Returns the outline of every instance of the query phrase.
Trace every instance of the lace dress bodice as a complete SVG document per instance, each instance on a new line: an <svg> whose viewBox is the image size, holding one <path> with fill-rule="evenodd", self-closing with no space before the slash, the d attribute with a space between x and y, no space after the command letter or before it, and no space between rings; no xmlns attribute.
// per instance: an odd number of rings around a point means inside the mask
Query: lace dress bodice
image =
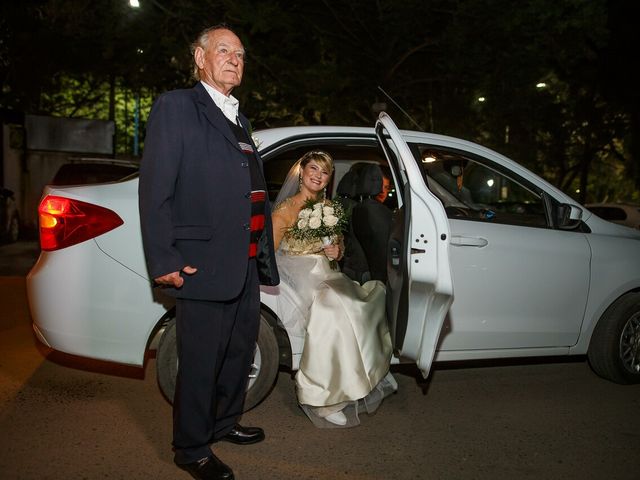
<svg viewBox="0 0 640 480"><path fill-rule="evenodd" d="M313 240L303 240L294 238L287 232L285 232L279 247L279 253L286 255L304 255L323 254L323 243L321 239ZM281 209L294 208L289 199L287 199L274 206L274 213ZM340 243L342 246L342 236L332 236L331 239L332 243Z"/></svg>
<svg viewBox="0 0 640 480"><path fill-rule="evenodd" d="M284 235L280 245L280 252L286 255L301 255L318 254L322 253L322 248L323 244L321 240L310 241L308 240L303 240L292 238L287 231Z"/></svg>

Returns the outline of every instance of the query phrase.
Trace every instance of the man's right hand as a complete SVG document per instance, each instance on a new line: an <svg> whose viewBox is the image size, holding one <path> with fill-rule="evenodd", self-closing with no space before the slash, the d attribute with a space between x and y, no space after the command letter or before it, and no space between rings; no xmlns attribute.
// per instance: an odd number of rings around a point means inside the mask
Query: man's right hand
<svg viewBox="0 0 640 480"><path fill-rule="evenodd" d="M172 286L176 288L181 288L185 280L180 276L180 272L176 271L156 278L154 280L157 284L164 285ZM196 268L189 266L185 266L181 271L188 275L191 275L197 272Z"/></svg>

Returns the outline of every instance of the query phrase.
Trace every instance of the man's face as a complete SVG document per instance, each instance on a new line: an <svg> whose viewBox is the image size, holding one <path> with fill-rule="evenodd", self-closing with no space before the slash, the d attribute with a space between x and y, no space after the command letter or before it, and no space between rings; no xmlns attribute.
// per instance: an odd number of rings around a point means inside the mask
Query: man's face
<svg viewBox="0 0 640 480"><path fill-rule="evenodd" d="M218 29L209 33L209 40L206 51L198 46L194 53L195 60L200 72L200 76L203 81L228 97L234 87L241 85L244 66L244 48L239 38L231 31L224 29Z"/></svg>
<svg viewBox="0 0 640 480"><path fill-rule="evenodd" d="M382 191L375 197L378 201L383 203L386 199L388 195L391 190L391 182L389 178L383 176L383 178Z"/></svg>

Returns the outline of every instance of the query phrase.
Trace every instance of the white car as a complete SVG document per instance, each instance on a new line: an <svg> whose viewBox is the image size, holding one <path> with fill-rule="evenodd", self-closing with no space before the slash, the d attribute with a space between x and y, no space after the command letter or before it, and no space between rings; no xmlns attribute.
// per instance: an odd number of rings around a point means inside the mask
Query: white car
<svg viewBox="0 0 640 480"><path fill-rule="evenodd" d="M575 203L571 198L512 160L474 143L440 135L399 130L384 112L374 128L338 127L290 127L254 132L264 162L267 182L275 191L293 162L311 148L329 151L337 162L333 193L340 178L355 162L375 162L391 168L397 200L388 247L387 312L395 347L394 361L415 361L426 377L434 361L587 354L595 373L618 383L637 383L640 379L640 232L604 221ZM173 301L151 286L144 260L137 203L138 180L135 176L115 183L88 186L48 187L39 208L42 254L26 279L35 332L41 341L55 349L72 354L144 367L145 354L158 334L157 368L161 389L170 400L177 371ZM269 393L281 363L296 371L304 343L304 331L282 320L277 286L261 290L262 320L246 405L249 409Z"/></svg>

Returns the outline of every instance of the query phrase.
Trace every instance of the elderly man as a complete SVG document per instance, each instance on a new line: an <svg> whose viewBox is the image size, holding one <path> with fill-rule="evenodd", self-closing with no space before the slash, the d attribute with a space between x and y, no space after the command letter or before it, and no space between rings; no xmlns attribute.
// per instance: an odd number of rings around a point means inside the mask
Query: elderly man
<svg viewBox="0 0 640 480"><path fill-rule="evenodd" d="M194 74L198 82L194 88L167 92L157 99L150 114L140 175L139 200L142 235L149 274L167 294L176 297L176 324L179 367L174 402L174 425L173 442L176 464L198 479L233 479L233 471L213 454L210 444L219 440L251 445L264 439L264 432L258 427L242 427L237 422L242 412L245 392L259 326L259 284L275 285L279 282L274 253L270 210L261 160L251 139L249 122L238 110L238 101L230 94L242 81L245 51L239 37L225 25L205 29L193 44Z"/></svg>

